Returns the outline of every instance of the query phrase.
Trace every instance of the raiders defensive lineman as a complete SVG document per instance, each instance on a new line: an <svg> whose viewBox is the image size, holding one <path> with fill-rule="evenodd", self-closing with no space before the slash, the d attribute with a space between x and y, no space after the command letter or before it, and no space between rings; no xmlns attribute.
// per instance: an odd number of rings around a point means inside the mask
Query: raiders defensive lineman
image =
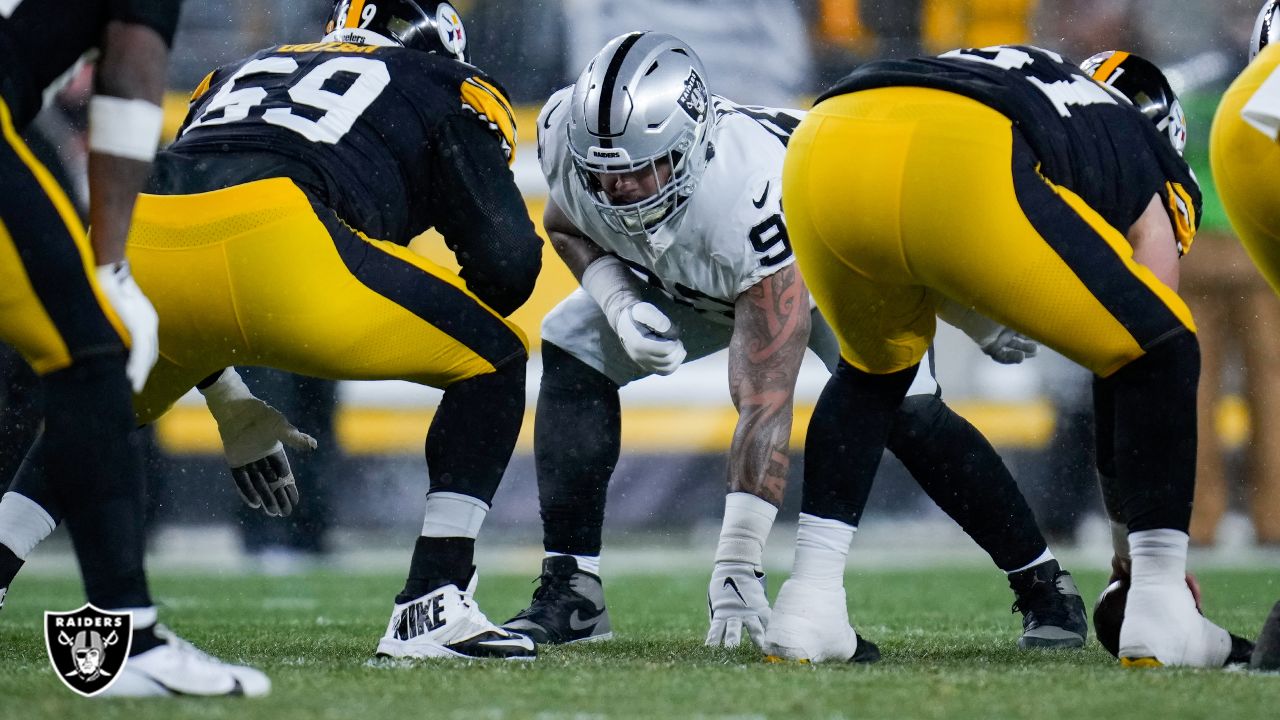
<svg viewBox="0 0 1280 720"><path fill-rule="evenodd" d="M534 641L492 624L475 603L474 544L518 437L523 417L527 349L523 333L505 318L528 299L541 266L541 245L509 168L516 147L513 115L502 89L466 59L466 36L459 16L447 2L337 0L322 41L277 45L212 72L197 89L177 140L158 156L147 193L140 196L128 245L136 275L162 318L161 359L135 403L139 423L152 422L193 386L205 394L246 502L280 515L298 498L280 441L299 446L310 441L248 392L232 364L258 365L332 379L401 379L445 389L424 442L430 486L406 581L396 600L377 654L398 657L534 659ZM431 227L439 229L463 268L456 274L412 252L406 244ZM37 512L40 493L32 493L26 514Z"/></svg>
<svg viewBox="0 0 1280 720"><path fill-rule="evenodd" d="M575 84L550 97L538 118L538 148L551 195L544 220L551 242L583 286L552 310L541 325L544 371L536 415L535 452L546 556L532 604L504 625L545 643L608 639L612 630L600 580L599 561L606 487L620 452L619 386L652 374L669 375L683 363L729 348L729 391L740 415L731 446L723 526L709 588L709 645L737 645L744 630L758 643L770 615L760 558L787 480L793 392L806 346L833 368L839 353L834 336L813 308L793 256L782 209L780 173L789 138L804 113L737 104L708 92L705 69L690 46L667 34L636 31L613 39L591 62ZM983 437L942 402L932 372L920 372L898 422L892 448L926 489L1009 573L1024 620L1023 647L1082 646L1086 632L1082 604L1071 580L1053 558L1004 464ZM1022 338L968 313L958 312L992 355L1014 363L1035 349ZM982 507L1015 507L1010 514L982 513Z"/></svg>

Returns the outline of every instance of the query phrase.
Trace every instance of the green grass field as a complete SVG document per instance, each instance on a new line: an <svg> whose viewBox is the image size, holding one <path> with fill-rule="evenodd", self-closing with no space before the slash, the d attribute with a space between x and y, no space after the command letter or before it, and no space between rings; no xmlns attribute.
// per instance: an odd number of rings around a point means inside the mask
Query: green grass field
<svg viewBox="0 0 1280 720"><path fill-rule="evenodd" d="M1182 670L1124 671L1092 639L1084 651L1033 654L1015 650L1019 618L1008 614L1011 597L999 575L979 569L852 572L848 578L856 627L883 648L884 660L875 666L764 664L753 649L710 650L700 644L705 628L705 580L700 573L626 576L606 581L616 636L610 643L544 649L536 663L384 665L370 662L371 651L386 622L399 577L315 574L289 578L159 574L152 582L166 622L206 650L264 668L274 680L273 694L266 699L109 701L79 699L60 685L46 659L41 632L42 611L72 609L82 596L75 580L22 576L0 618L0 718L128 718L134 720L157 718L456 718L460 720L537 717L542 718L1052 718L1280 718L1280 674ZM1280 592L1280 576L1274 571L1217 571L1201 574L1211 615L1233 631L1252 637ZM532 588L527 577L483 576L477 598L491 618L504 618L522 607ZM1076 575L1087 598L1095 596L1105 579L1100 573Z"/></svg>

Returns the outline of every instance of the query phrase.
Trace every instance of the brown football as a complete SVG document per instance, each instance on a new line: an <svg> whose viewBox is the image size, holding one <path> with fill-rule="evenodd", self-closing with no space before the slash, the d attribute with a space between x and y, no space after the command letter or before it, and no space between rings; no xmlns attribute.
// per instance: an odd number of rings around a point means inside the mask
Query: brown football
<svg viewBox="0 0 1280 720"><path fill-rule="evenodd" d="M1093 611L1093 620L1095 635L1101 645L1113 656L1118 656L1120 630L1124 617L1130 583L1126 577L1112 581L1100 594Z"/></svg>

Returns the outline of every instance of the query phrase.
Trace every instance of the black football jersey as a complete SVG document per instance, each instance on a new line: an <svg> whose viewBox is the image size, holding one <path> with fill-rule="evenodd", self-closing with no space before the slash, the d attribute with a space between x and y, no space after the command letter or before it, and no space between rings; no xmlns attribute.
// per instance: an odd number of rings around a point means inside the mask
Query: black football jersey
<svg viewBox="0 0 1280 720"><path fill-rule="evenodd" d="M100 46L108 22L117 21L148 26L157 31L167 44L171 43L177 25L181 0L16 0L0 1L0 95L13 113L15 125L22 129L39 112L45 90L54 85L87 52Z"/></svg>
<svg viewBox="0 0 1280 720"><path fill-rule="evenodd" d="M271 177L289 177L357 229L374 238L405 244L427 229L448 220L471 204L464 195L489 196L519 204L519 215L526 213L508 165L515 143L513 114L499 85L472 66L430 53L401 48L331 43L314 43L273 47L213 73L198 90L176 140L156 163L164 177L153 181L153 189L167 194L205 191ZM466 220L479 224L483 219L473 215Z"/></svg>
<svg viewBox="0 0 1280 720"><path fill-rule="evenodd" d="M1125 231L1136 221L1155 195L1166 198L1181 248L1189 244L1200 219L1201 195L1192 171L1152 122L1123 97L1096 82L1054 52L1028 46L999 46L990 48L953 50L938 57L877 61L858 68L821 97L819 102L832 96L880 87L911 86L939 89L973 98L1010 118L1036 154L1044 176L1076 193L1115 228Z"/></svg>

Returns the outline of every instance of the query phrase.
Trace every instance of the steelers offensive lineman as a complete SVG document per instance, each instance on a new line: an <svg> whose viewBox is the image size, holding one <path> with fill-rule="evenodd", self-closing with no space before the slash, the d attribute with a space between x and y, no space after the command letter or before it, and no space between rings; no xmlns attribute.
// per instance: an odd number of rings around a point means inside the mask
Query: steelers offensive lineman
<svg viewBox="0 0 1280 720"><path fill-rule="evenodd" d="M843 562L891 425L934 332L934 312L940 297L962 304L1048 345L1094 371L1099 463L1107 504L1126 524L1133 580L1117 649L1123 665L1222 666L1233 653L1229 633L1200 615L1185 579L1188 527L1195 480L1195 404L1199 352L1191 315L1176 293L1178 257L1189 249L1197 226L1200 190L1178 151L1186 129L1171 103L1149 118L1120 92L1093 80L1052 52L1028 46L955 50L940 56L863 65L822 97L797 130L782 175L798 263L841 344L841 363L819 399L807 438L803 510L829 522L812 544L797 543L796 571L780 591L764 644L766 652L784 658L843 661L858 652L842 582ZM1104 80L1123 71L1128 53L1116 53L1093 72Z"/></svg>
<svg viewBox="0 0 1280 720"><path fill-rule="evenodd" d="M272 47L211 73L197 88L177 140L159 155L147 194L140 196L129 245L136 275L161 316L160 361L135 405L140 422L151 422L197 384L213 411L245 499L279 515L296 499L279 440L299 446L309 440L249 393L231 365L259 365L332 379L402 379L446 389L425 441L430 483L421 533L378 654L396 657L533 659L534 641L490 623L474 602L473 545L516 442L523 416L527 348L521 331L505 319L530 295L541 264L541 246L509 168L516 145L511 109L500 87L465 60L466 37L460 19L449 3L420 4L411 0L339 0L323 41ZM457 276L407 249L407 242L433 226L439 229L463 268Z"/></svg>
<svg viewBox="0 0 1280 720"><path fill-rule="evenodd" d="M1280 1L1268 0L1256 19L1250 50L1250 63L1224 94L1213 122L1210 146L1210 161L1215 182L1232 225L1252 259L1274 289L1280 294L1280 197L1275 189L1280 173L1280 49L1273 41L1280 32Z"/></svg>
<svg viewBox="0 0 1280 720"><path fill-rule="evenodd" d="M709 93L702 64L689 46L668 34L636 32L617 37L605 46L574 84L549 98L538 120L540 161L551 191L544 224L559 254L582 284L542 322L543 373L535 429L535 450L546 557L532 605L504 625L550 644L602 639L612 635L598 570L606 488L620 451L619 386L652 374L668 375L684 362L729 348L729 392L740 415L729 454L729 478L722 530L709 589L710 645L737 645L744 629L757 644L770 617L760 556L787 482L794 385L806 345L833 367L838 352L830 329L814 311L794 261L782 210L780 172L787 143L803 112L739 105ZM920 372L890 445L925 488L1009 573L1024 619L1023 647L1082 646L1087 632L1080 597L1049 551L1007 469L983 436L941 402L932 372ZM968 318L990 352L1014 361L1033 348L1011 332ZM1015 508L1009 514L982 512L994 506Z"/></svg>
<svg viewBox="0 0 1280 720"><path fill-rule="evenodd" d="M68 0L56 3L31 0L0 2L0 264L0 338L14 346L42 379L46 421L20 472L41 486L35 501L9 492L0 508L0 571L15 570L34 545L27 536L53 530L52 513L67 520L89 603L99 608L132 614L128 664L107 683L83 688L87 693L119 696L267 694L271 682L255 669L223 664L198 651L157 624L144 570L143 481L130 447L130 385L140 390L156 359L156 313L134 280L124 250L136 195L143 185L160 135L165 69L180 7L178 0ZM87 237L68 197L19 136L61 84L95 56L97 61L88 132L91 238ZM7 591L0 584L0 604Z"/></svg>

